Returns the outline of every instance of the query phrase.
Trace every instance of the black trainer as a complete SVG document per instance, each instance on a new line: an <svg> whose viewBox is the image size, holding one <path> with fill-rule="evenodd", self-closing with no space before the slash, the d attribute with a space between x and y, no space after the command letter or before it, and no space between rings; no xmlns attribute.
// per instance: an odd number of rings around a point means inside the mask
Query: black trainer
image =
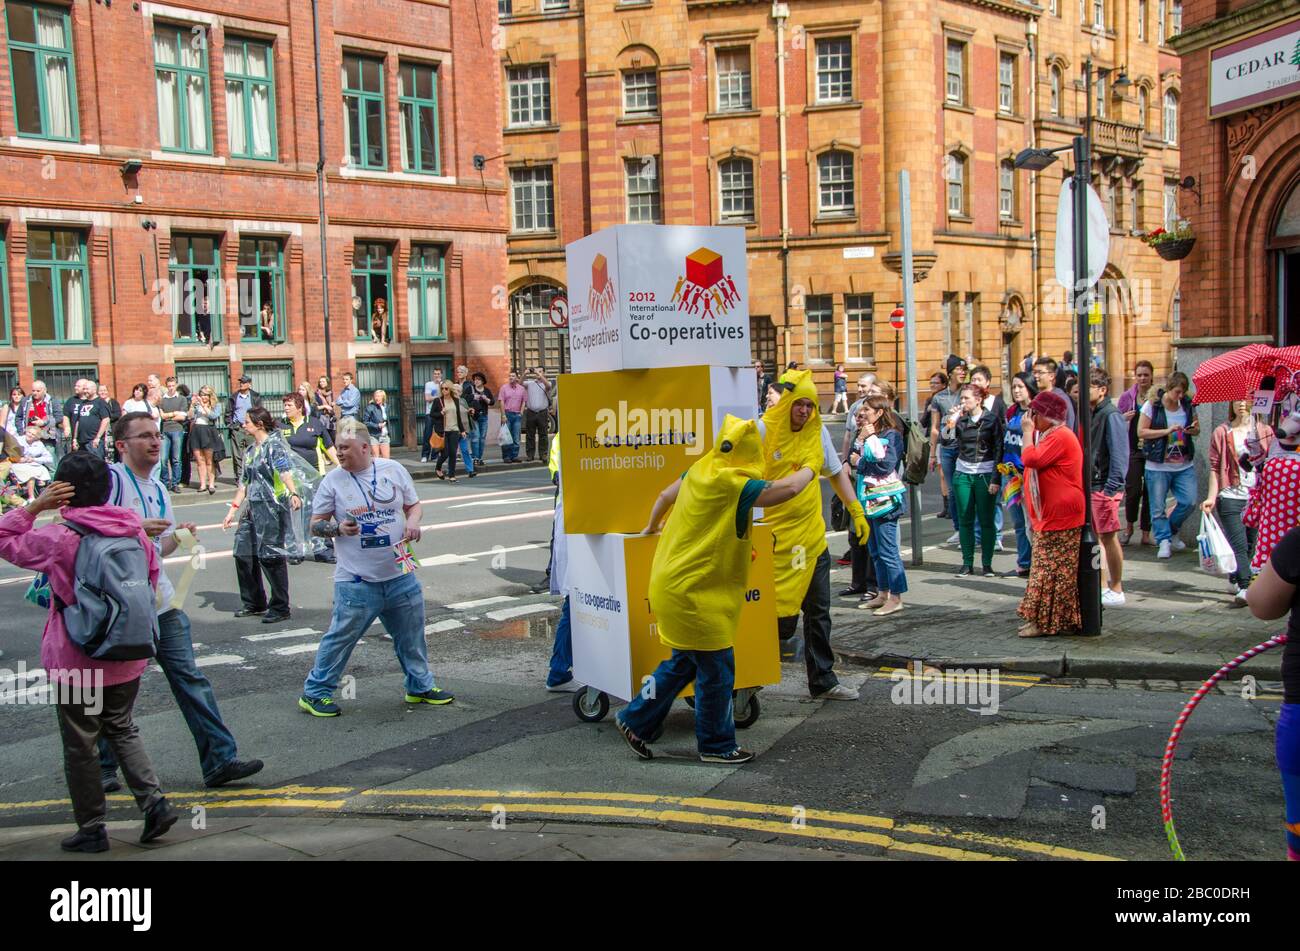
<svg viewBox="0 0 1300 951"><path fill-rule="evenodd" d="M266 609L256 609L244 608L234 614L234 618L243 618L263 615Z"/></svg>
<svg viewBox="0 0 1300 951"><path fill-rule="evenodd" d="M867 593L866 588L861 588L849 587L839 592L837 596L841 598L859 597Z"/></svg>
<svg viewBox="0 0 1300 951"><path fill-rule="evenodd" d="M710 763L739 764L747 763L753 760L756 755L752 752L738 747L727 754L710 753L701 753L699 757L702 762Z"/></svg>
<svg viewBox="0 0 1300 951"><path fill-rule="evenodd" d="M263 761L256 759L245 761L235 759L223 766L211 779L205 780L205 785L210 788L214 788L249 777L261 771L264 767Z"/></svg>
<svg viewBox="0 0 1300 951"><path fill-rule="evenodd" d="M615 716L616 727L627 743L640 759L649 760L653 758L653 754L645 742L638 737L624 724L620 716Z"/></svg>
<svg viewBox="0 0 1300 951"><path fill-rule="evenodd" d="M164 835L178 821L180 814L164 796L158 800L146 813L144 826L139 841L143 844L154 840Z"/></svg>
<svg viewBox="0 0 1300 951"><path fill-rule="evenodd" d="M60 844L62 850L70 852L96 853L109 851L110 846L109 837L105 826L101 825L89 830L79 830L73 835L62 840Z"/></svg>
<svg viewBox="0 0 1300 951"><path fill-rule="evenodd" d="M291 619L291 614L287 612L277 614L267 612L262 619L262 623L267 624L276 623Z"/></svg>
<svg viewBox="0 0 1300 951"><path fill-rule="evenodd" d="M110 772L105 770L101 772L101 784L104 793L109 793L121 791L122 786L117 777L116 771Z"/></svg>
<svg viewBox="0 0 1300 951"><path fill-rule="evenodd" d="M956 573L957 577L973 576L973 567L964 565Z"/></svg>

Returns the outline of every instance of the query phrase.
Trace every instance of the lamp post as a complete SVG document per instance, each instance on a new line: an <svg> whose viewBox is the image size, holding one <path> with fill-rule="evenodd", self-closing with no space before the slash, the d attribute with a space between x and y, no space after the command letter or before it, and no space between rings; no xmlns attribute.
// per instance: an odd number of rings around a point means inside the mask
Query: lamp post
<svg viewBox="0 0 1300 951"><path fill-rule="evenodd" d="M1070 290L1074 310L1080 368L1078 418L1083 461L1081 476L1085 505L1085 522L1082 530L1078 573L1081 613L1081 635L1093 636L1101 633L1101 592L1099 548L1095 533L1091 497L1091 478L1093 463L1091 439L1091 406L1088 397L1092 358L1089 319L1092 289L1088 280L1088 195L1090 186L1091 152L1090 134L1094 91L1091 59L1084 62L1084 82L1087 102L1083 134L1073 138L1071 145L1053 149L1024 149L1015 159L1015 166L1037 172L1055 163L1058 153L1070 150L1074 158L1073 189L1073 261L1074 283Z"/></svg>
<svg viewBox="0 0 1300 951"><path fill-rule="evenodd" d="M324 330L324 350L326 375L332 383L329 295L328 284L328 253L327 236L328 222L325 206L325 126L322 95L322 79L318 4L317 0L312 0L311 6L313 26L317 126L318 136L317 188L318 194L318 225L320 236L323 326Z"/></svg>

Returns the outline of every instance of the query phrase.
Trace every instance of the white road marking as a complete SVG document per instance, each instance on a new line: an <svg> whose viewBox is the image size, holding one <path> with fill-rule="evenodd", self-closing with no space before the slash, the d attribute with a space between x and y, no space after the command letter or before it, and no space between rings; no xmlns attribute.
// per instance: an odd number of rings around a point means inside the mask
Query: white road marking
<svg viewBox="0 0 1300 951"><path fill-rule="evenodd" d="M456 620L447 619L425 626L425 635L435 634L463 628L464 624L460 621Z"/></svg>
<svg viewBox="0 0 1300 951"><path fill-rule="evenodd" d="M311 628L305 628L271 633L263 633L243 636L243 639L253 642L257 642L300 637L313 635L317 635L319 632Z"/></svg>
<svg viewBox="0 0 1300 951"><path fill-rule="evenodd" d="M237 664L242 664L244 660L243 656L227 654L222 654L218 655L212 655L196 659L196 666L201 667Z"/></svg>
<svg viewBox="0 0 1300 951"><path fill-rule="evenodd" d="M537 499L526 497L518 497L520 498L498 499L468 502L455 505L449 506L450 509L456 509L479 506L491 506L517 504L523 502L535 502Z"/></svg>
<svg viewBox="0 0 1300 951"><path fill-rule="evenodd" d="M443 554L431 557L425 556L420 557L420 567L424 567L445 566L463 564L473 564L475 559L473 557L454 554Z"/></svg>
<svg viewBox="0 0 1300 951"><path fill-rule="evenodd" d="M27 681L45 677L45 672L43 668L35 668L24 671L21 675L15 672L7 671L0 674L0 686L7 685L19 679Z"/></svg>
<svg viewBox="0 0 1300 951"><path fill-rule="evenodd" d="M315 652L319 646L319 642L307 644L299 644L273 649L271 653L283 656L287 656L304 653Z"/></svg>
<svg viewBox="0 0 1300 951"><path fill-rule="evenodd" d="M448 604L444 606L451 610L469 610L492 604L497 604L519 600L513 596L494 596L488 598Z"/></svg>
<svg viewBox="0 0 1300 951"><path fill-rule="evenodd" d="M495 621L504 621L523 616L535 614L555 612L559 610L559 606L550 604L534 604L487 612L484 616Z"/></svg>

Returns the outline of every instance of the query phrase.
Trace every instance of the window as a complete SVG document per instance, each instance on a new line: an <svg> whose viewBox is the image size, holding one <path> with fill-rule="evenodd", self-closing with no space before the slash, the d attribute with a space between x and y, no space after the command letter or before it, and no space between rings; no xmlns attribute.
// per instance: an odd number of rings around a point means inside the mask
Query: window
<svg viewBox="0 0 1300 951"><path fill-rule="evenodd" d="M1144 230L1142 210L1143 202L1143 183L1135 178L1131 183L1129 195L1130 205L1129 209L1130 227L1136 231Z"/></svg>
<svg viewBox="0 0 1300 951"><path fill-rule="evenodd" d="M1171 37L1179 35L1182 31L1182 0L1172 0L1171 5L1171 19L1168 35Z"/></svg>
<svg viewBox="0 0 1300 951"><path fill-rule="evenodd" d="M514 127L546 125L551 123L551 104L548 66L544 65L509 67L507 73L510 116L510 125Z"/></svg>
<svg viewBox="0 0 1300 951"><path fill-rule="evenodd" d="M632 223L662 223L659 178L657 173L658 159L654 155L624 159L627 202L627 222Z"/></svg>
<svg viewBox="0 0 1300 951"><path fill-rule="evenodd" d="M1167 15L1167 0L1158 0L1157 33L1157 41L1159 46L1164 46L1166 41Z"/></svg>
<svg viewBox="0 0 1300 951"><path fill-rule="evenodd" d="M350 165L367 169L383 169L387 167L384 108L383 61L351 55L344 55L342 77L345 118L345 147Z"/></svg>
<svg viewBox="0 0 1300 951"><path fill-rule="evenodd" d="M220 276L217 238L210 236L173 234L171 244L169 266L169 298L173 327L173 338L176 343L212 344L220 335Z"/></svg>
<svg viewBox="0 0 1300 951"><path fill-rule="evenodd" d="M999 170L999 215L1002 220L1016 219L1015 186L1015 169L1012 160L1005 160L1000 163Z"/></svg>
<svg viewBox="0 0 1300 951"><path fill-rule="evenodd" d="M207 34L201 27L187 28L156 23L154 37L155 72L158 106L160 143L163 150L193 153L212 154L208 94Z"/></svg>
<svg viewBox="0 0 1300 951"><path fill-rule="evenodd" d="M718 50L716 57L717 79L717 108L719 112L748 110L752 108L751 74L749 52L747 48Z"/></svg>
<svg viewBox="0 0 1300 951"><path fill-rule="evenodd" d="M816 40L816 69L817 89L816 102L821 103L851 102L853 97L851 39L846 37L820 39Z"/></svg>
<svg viewBox="0 0 1300 951"><path fill-rule="evenodd" d="M556 298L564 295L563 288L545 284L530 284L513 293L510 298L510 333L512 366L545 366L549 372L557 372L565 360L568 347L567 334L563 335L550 323L549 308Z"/></svg>
<svg viewBox="0 0 1300 951"><path fill-rule="evenodd" d="M497 0L498 10L499 17L512 15L512 0Z"/></svg>
<svg viewBox="0 0 1300 951"><path fill-rule="evenodd" d="M354 245L352 272L352 302L355 338L381 342L393 340L393 320L391 308L391 256L389 246L379 243L359 242Z"/></svg>
<svg viewBox="0 0 1300 951"><path fill-rule="evenodd" d="M1137 36L1140 41L1147 41L1147 35L1148 0L1138 0L1137 9Z"/></svg>
<svg viewBox="0 0 1300 951"><path fill-rule="evenodd" d="M1051 14L1055 16L1060 16L1059 7L1059 0L1049 0L1048 7Z"/></svg>
<svg viewBox="0 0 1300 951"><path fill-rule="evenodd" d="M542 0L542 9L544 12L549 11L558 11L567 10L569 6L569 0Z"/></svg>
<svg viewBox="0 0 1300 951"><path fill-rule="evenodd" d="M852 216L855 209L854 192L854 174L853 157L850 153L842 151L830 151L818 156L818 213L823 216Z"/></svg>
<svg viewBox="0 0 1300 951"><path fill-rule="evenodd" d="M86 257L86 237L84 232L66 229L28 228L27 281L31 336L35 344L90 343L91 339L90 303Z"/></svg>
<svg viewBox="0 0 1300 951"><path fill-rule="evenodd" d="M1177 180L1166 180L1164 187L1163 220L1162 226L1165 230L1170 231L1176 228L1178 217L1177 200L1178 184Z"/></svg>
<svg viewBox="0 0 1300 951"><path fill-rule="evenodd" d="M411 339L446 339L447 332L445 318L445 293L443 277L443 253L440 247L433 245L413 245L407 275L407 311L411 329Z"/></svg>
<svg viewBox="0 0 1300 951"><path fill-rule="evenodd" d="M1171 307L1171 316L1173 335L1175 339L1181 338L1181 294L1180 290L1176 290L1173 297Z"/></svg>
<svg viewBox="0 0 1300 951"><path fill-rule="evenodd" d="M1093 15L1092 22L1094 27L1099 30L1105 30L1105 0L1092 0L1092 5Z"/></svg>
<svg viewBox="0 0 1300 951"><path fill-rule="evenodd" d="M227 119L230 152L233 157L256 159L274 159L276 155L276 141L272 47L265 43L227 36L223 56L225 79Z"/></svg>
<svg viewBox="0 0 1300 951"><path fill-rule="evenodd" d="M945 68L946 72L946 98L949 103L965 104L965 72L964 67L966 44L958 40L948 39L946 46Z"/></svg>
<svg viewBox="0 0 1300 951"><path fill-rule="evenodd" d="M874 364L875 360L874 345L873 298L871 294L845 295L846 335L846 360Z"/></svg>
<svg viewBox="0 0 1300 951"><path fill-rule="evenodd" d="M658 98L657 73L653 70L626 71L623 75L624 109L625 115L652 115L658 113Z"/></svg>
<svg viewBox="0 0 1300 951"><path fill-rule="evenodd" d="M1016 58L1014 54L1004 52L999 54L998 79L998 110L1005 114L1014 114L1016 105L1015 89L1016 69Z"/></svg>
<svg viewBox="0 0 1300 951"><path fill-rule="evenodd" d="M7 30L15 108L15 123L18 136L70 141L78 140L78 124L75 87L75 72L68 8L40 6L21 2L9 2L6 6Z"/></svg>
<svg viewBox="0 0 1300 951"><path fill-rule="evenodd" d="M942 297L942 319L944 335L944 351L951 354L958 354L961 349L960 325L957 321L957 314L958 294L951 292L943 292Z"/></svg>
<svg viewBox="0 0 1300 951"><path fill-rule="evenodd" d="M810 295L805 298L806 338L806 359L810 362L827 362L833 359L834 338L833 315L833 297L829 295Z"/></svg>
<svg viewBox="0 0 1300 951"><path fill-rule="evenodd" d="M554 201L552 166L538 166L529 168L516 168L511 170L513 209L513 229L518 232L549 232L554 230Z"/></svg>
<svg viewBox="0 0 1300 951"><path fill-rule="evenodd" d="M979 294L966 293L963 303L963 338L967 346L966 359L970 365L974 365L976 361L976 353L978 349L980 338L979 313Z"/></svg>
<svg viewBox="0 0 1300 951"><path fill-rule="evenodd" d="M1166 143L1172 145L1178 145L1178 121L1179 105L1177 93L1169 89L1164 96L1163 119L1163 136Z"/></svg>
<svg viewBox="0 0 1300 951"><path fill-rule="evenodd" d="M0 344L8 345L11 341L9 314L9 290L6 241L4 232L0 229ZM0 390L7 395L9 390L0 386ZM16 385L16 381L10 387Z"/></svg>
<svg viewBox="0 0 1300 951"><path fill-rule="evenodd" d="M958 153L951 153L947 158L947 206L948 214L954 216L965 216L966 212L965 185L966 158Z"/></svg>
<svg viewBox="0 0 1300 951"><path fill-rule="evenodd" d="M1061 98L1062 84L1062 72L1058 66L1052 65L1049 70L1050 98L1050 114L1058 117L1062 115L1062 102Z"/></svg>
<svg viewBox="0 0 1300 951"><path fill-rule="evenodd" d="M246 341L279 342L285 340L283 249L280 241L272 238L240 237L236 272L241 339Z"/></svg>
<svg viewBox="0 0 1300 951"><path fill-rule="evenodd" d="M1122 179L1118 177L1111 177L1109 181L1107 214L1112 231L1122 229L1121 212L1123 207L1122 184Z"/></svg>
<svg viewBox="0 0 1300 951"><path fill-rule="evenodd" d="M733 158L721 162L719 166L720 200L720 217L723 222L753 222L755 217L753 161L742 158Z"/></svg>
<svg viewBox="0 0 1300 951"><path fill-rule="evenodd" d="M430 174L437 174L441 171L438 120L438 72L435 67L422 64L400 63L398 77L398 99L400 118L400 144L403 171Z"/></svg>
<svg viewBox="0 0 1300 951"><path fill-rule="evenodd" d="M1148 131L1149 123L1149 95L1148 90L1144 87L1139 87L1138 94L1138 98L1139 124L1143 132Z"/></svg>
<svg viewBox="0 0 1300 951"><path fill-rule="evenodd" d="M1099 118L1106 118L1106 100L1107 78L1104 74L1099 76L1094 83L1094 117Z"/></svg>

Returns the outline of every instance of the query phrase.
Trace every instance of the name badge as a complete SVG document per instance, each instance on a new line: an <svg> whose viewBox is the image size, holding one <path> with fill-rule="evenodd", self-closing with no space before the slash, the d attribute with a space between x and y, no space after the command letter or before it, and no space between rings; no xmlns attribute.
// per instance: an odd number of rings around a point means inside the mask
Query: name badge
<svg viewBox="0 0 1300 951"><path fill-rule="evenodd" d="M380 549L392 547L390 536L386 534L382 535L376 535L362 536L360 540L361 549Z"/></svg>

